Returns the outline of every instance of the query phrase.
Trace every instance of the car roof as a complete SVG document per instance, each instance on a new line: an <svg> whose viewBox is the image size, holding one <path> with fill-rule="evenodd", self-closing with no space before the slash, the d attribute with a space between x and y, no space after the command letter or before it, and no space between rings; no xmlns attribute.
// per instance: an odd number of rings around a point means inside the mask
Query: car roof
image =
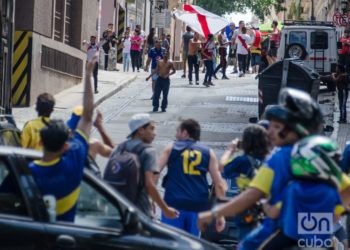
<svg viewBox="0 0 350 250"><path fill-rule="evenodd" d="M40 151L25 148L8 146L1 146L0 144L0 156L13 155L21 155L26 157L37 158L41 158L43 155L44 154Z"/></svg>
<svg viewBox="0 0 350 250"><path fill-rule="evenodd" d="M335 28L334 27L324 26L318 26L314 25L316 26L310 25L293 25L289 26L284 26L282 30L289 30L293 29L293 30L297 29L306 30L335 30Z"/></svg>

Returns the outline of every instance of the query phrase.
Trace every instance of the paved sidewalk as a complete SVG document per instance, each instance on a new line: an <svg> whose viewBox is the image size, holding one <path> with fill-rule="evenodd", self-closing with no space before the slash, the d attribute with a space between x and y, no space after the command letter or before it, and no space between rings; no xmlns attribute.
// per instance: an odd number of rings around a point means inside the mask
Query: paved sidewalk
<svg viewBox="0 0 350 250"><path fill-rule="evenodd" d="M105 100L113 95L122 89L127 86L138 77L137 73L131 73L133 72L126 73L119 71L109 71L99 70L98 79L98 89L99 93L94 95L94 103L96 107ZM66 120L70 115L73 108L78 105L81 105L82 101L83 87L82 83L66 89L59 93L54 96L56 101L55 109L52 115L52 118L57 118ZM19 128L21 129L26 121L33 119L38 116L35 110L35 105L30 107L22 108L13 108L13 114ZM93 79L92 82L93 85Z"/></svg>

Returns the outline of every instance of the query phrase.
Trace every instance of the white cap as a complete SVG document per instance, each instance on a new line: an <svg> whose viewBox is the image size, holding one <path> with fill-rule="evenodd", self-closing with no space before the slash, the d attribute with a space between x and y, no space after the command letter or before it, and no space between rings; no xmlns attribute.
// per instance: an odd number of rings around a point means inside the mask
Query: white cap
<svg viewBox="0 0 350 250"><path fill-rule="evenodd" d="M131 136L136 130L145 125L151 122L152 122L150 115L145 113L139 113L141 114L137 114L133 115L131 119L128 124L130 129L130 133L128 137L132 137Z"/></svg>

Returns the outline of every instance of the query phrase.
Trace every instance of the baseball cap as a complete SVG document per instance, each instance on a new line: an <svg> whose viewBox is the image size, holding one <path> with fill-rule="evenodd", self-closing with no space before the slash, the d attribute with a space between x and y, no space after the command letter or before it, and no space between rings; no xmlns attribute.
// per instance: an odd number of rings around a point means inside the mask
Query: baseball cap
<svg viewBox="0 0 350 250"><path fill-rule="evenodd" d="M67 126L69 127L71 131L74 131L76 128L81 117L83 110L83 106L79 105L80 106L76 106L73 110L70 118L67 122Z"/></svg>
<svg viewBox="0 0 350 250"><path fill-rule="evenodd" d="M139 113L141 114L137 114L133 115L128 124L129 125L130 133L128 136L129 139L133 133L138 129L143 126L153 121L150 116L149 114L143 113Z"/></svg>

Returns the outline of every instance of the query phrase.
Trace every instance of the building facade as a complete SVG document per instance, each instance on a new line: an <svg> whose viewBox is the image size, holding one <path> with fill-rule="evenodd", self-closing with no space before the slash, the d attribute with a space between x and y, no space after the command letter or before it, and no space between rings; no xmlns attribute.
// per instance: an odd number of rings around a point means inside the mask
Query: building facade
<svg viewBox="0 0 350 250"><path fill-rule="evenodd" d="M90 36L97 34L99 0L16 0L15 15L15 25L13 49L12 82L11 80L12 96L12 104L15 106L27 106L33 104L36 98L40 93L45 92L55 94L82 81L86 54L82 44L82 40L88 40Z"/></svg>

